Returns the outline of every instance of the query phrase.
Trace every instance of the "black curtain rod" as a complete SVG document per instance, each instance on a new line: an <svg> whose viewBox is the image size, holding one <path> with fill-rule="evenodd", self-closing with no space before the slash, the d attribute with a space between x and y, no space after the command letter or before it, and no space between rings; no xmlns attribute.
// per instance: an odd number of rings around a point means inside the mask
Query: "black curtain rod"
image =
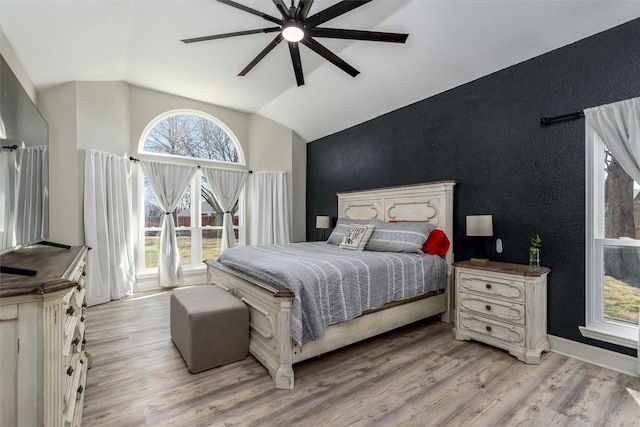
<svg viewBox="0 0 640 427"><path fill-rule="evenodd" d="M572 113L557 116L549 117L544 117L540 119L540 124L545 125L553 124L558 122L577 119L584 117L584 111L580 111Z"/></svg>
<svg viewBox="0 0 640 427"><path fill-rule="evenodd" d="M131 156L130 155L129 160L130 160L134 162L135 164L135 162L139 162L141 160L133 157ZM248 173L251 174L254 172L251 170L249 170ZM201 167L200 165L196 165L198 166L196 167L200 169Z"/></svg>
<svg viewBox="0 0 640 427"><path fill-rule="evenodd" d="M12 145L10 146L2 146L2 149L15 150L19 147L16 145Z"/></svg>

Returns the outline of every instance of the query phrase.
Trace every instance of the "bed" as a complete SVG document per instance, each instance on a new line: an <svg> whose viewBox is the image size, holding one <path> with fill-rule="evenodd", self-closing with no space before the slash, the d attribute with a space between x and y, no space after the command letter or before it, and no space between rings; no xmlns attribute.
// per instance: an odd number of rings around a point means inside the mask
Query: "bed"
<svg viewBox="0 0 640 427"><path fill-rule="evenodd" d="M375 309L368 310L354 319L332 324L323 329L321 339L293 338L296 326L292 324L292 310L296 315L295 294L276 280L266 280L267 275L253 275L225 265L216 260L206 260L208 283L217 285L238 297L250 308L250 332L249 351L268 371L278 389L292 389L294 385L294 364L428 317L440 315L442 321L447 322L453 320L452 279L453 246L451 246L444 257L445 281L443 289L431 291L417 296L410 294L406 299L391 302ZM444 231L451 241L452 233L453 190L455 181L436 182L396 187L338 193L338 217L353 220L367 220L373 217L386 222L427 222ZM331 245L322 242L301 244L308 247L312 245Z"/></svg>

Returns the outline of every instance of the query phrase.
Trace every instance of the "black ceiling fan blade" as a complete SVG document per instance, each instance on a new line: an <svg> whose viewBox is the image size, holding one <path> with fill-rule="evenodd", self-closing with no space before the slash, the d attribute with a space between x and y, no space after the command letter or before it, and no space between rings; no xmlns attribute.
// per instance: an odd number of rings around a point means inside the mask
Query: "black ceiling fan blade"
<svg viewBox="0 0 640 427"><path fill-rule="evenodd" d="M300 0L297 7L295 14L295 20L297 21L301 21L306 19L308 15L310 9L313 3L313 0Z"/></svg>
<svg viewBox="0 0 640 427"><path fill-rule="evenodd" d="M241 4L231 0L216 0L220 2L236 8L255 15L263 18L264 19L275 23L281 25L283 24L283 20L264 13L257 10Z"/></svg>
<svg viewBox="0 0 640 427"><path fill-rule="evenodd" d="M266 28L251 30L242 31L222 34L214 35L185 39L180 41L186 43L191 43L212 40L232 37L252 34L263 33L268 33L273 32L280 31L281 27L269 27L271 28Z"/></svg>
<svg viewBox="0 0 640 427"><path fill-rule="evenodd" d="M307 19L306 18L305 24L308 28L312 28L359 7L373 0L346 0L338 3L313 15Z"/></svg>
<svg viewBox="0 0 640 427"><path fill-rule="evenodd" d="M278 10L279 10L285 20L288 20L292 18L292 17L287 6L286 5L283 0L273 0L273 2Z"/></svg>
<svg viewBox="0 0 640 427"><path fill-rule="evenodd" d="M291 56L293 66L296 79L297 85L300 86L304 85L304 79L298 43L294 42L289 42L289 48Z"/></svg>
<svg viewBox="0 0 640 427"><path fill-rule="evenodd" d="M347 63L325 47L311 37L307 37L303 39L302 38L301 42L315 52L341 69L353 77L357 76L360 72Z"/></svg>
<svg viewBox="0 0 640 427"><path fill-rule="evenodd" d="M370 41L405 43L408 36L407 34L382 32L342 29L324 28L316 28L308 29L308 34L313 37L361 40Z"/></svg>
<svg viewBox="0 0 640 427"><path fill-rule="evenodd" d="M244 76L261 60L283 40L282 34L278 34L251 62L237 75L240 76Z"/></svg>

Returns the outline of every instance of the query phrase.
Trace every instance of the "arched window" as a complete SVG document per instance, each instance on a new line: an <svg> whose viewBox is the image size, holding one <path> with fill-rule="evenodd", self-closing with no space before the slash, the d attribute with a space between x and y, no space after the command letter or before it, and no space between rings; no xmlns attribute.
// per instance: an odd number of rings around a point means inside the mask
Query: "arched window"
<svg viewBox="0 0 640 427"><path fill-rule="evenodd" d="M170 162L180 159L180 163L189 163L200 165L211 162L240 165L245 163L244 155L235 135L223 123L211 116L195 110L174 110L158 116L147 125L140 138L138 152L144 156L160 156L159 161ZM222 219L223 213L213 197L210 186L199 169L194 176L188 190L173 213L176 226L175 231L182 264L185 269L202 268L202 259L215 258L219 255L222 232ZM164 214L151 190L146 177L141 172L140 176L139 225L139 247L138 260L139 272L156 270L158 263L160 223ZM241 199L232 211L237 245L244 241L243 203Z"/></svg>
<svg viewBox="0 0 640 427"><path fill-rule="evenodd" d="M235 135L222 123L210 115L194 110L177 110L168 112L151 121L144 131L140 143L139 152L147 154L196 159L244 165L244 155Z"/></svg>

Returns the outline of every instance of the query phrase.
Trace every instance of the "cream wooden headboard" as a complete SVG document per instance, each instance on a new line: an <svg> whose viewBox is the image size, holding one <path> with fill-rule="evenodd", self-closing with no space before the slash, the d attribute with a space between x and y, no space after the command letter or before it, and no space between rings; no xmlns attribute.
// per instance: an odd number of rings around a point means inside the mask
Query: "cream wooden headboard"
<svg viewBox="0 0 640 427"><path fill-rule="evenodd" d="M383 221L425 221L435 225L446 233L453 244L453 189L456 183L455 181L441 181L436 182L384 188L337 193L338 199L338 217L353 219L364 219L377 218ZM452 243L446 257L449 266L453 263L453 245Z"/></svg>

